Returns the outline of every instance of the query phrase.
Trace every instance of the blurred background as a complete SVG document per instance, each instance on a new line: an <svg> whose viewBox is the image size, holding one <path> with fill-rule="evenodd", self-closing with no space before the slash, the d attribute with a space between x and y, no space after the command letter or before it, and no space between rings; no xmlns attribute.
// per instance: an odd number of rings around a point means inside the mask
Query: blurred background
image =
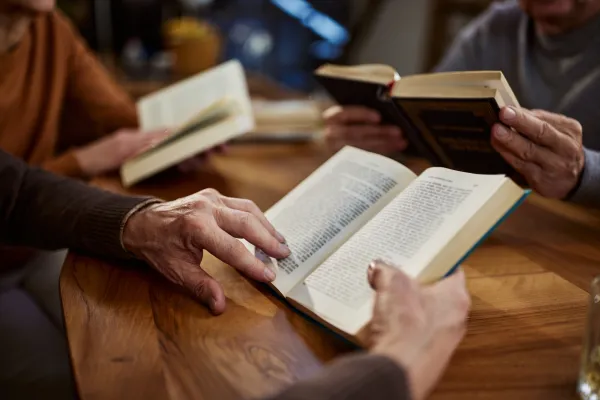
<svg viewBox="0 0 600 400"><path fill-rule="evenodd" d="M203 70L231 58L240 60L250 75L264 87L279 87L283 97L316 92L318 88L311 72L321 64L328 62L351 64L368 63L384 63L393 66L402 75L428 71L436 64L458 31L487 7L491 1L487 0L160 0L58 0L59 6L73 21L91 46L134 97L139 97L177 79Z"/></svg>

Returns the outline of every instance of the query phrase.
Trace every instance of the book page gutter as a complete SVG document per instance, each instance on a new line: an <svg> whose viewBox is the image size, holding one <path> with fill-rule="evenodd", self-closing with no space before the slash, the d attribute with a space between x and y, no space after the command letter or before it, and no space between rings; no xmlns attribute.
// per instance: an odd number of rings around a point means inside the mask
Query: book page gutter
<svg viewBox="0 0 600 400"><path fill-rule="evenodd" d="M268 212L267 216L277 230L283 234L292 252L291 256L282 260L270 260L277 268L277 278L273 285L285 295L292 287L300 282L320 263L372 217L386 204L414 179L414 174L404 167L391 160L354 149L348 149L339 153ZM263 252L257 251L260 258L267 259Z"/></svg>

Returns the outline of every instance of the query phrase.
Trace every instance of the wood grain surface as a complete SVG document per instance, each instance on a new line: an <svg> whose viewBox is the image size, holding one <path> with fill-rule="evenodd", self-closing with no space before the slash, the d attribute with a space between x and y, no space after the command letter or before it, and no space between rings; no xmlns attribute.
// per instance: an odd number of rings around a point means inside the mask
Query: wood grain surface
<svg viewBox="0 0 600 400"><path fill-rule="evenodd" d="M296 313L264 286L251 283L229 267L208 256L203 267L224 285L228 300L226 313L213 318L207 310L153 272L137 266L115 264L71 253L66 263L61 279L61 290L72 363L81 399L229 399L252 398L272 393L296 381L318 373L325 363L355 349L343 340ZM432 399L574 399L589 282L600 270L600 213L532 196L529 200L495 231L464 263L473 302L468 333ZM212 186L230 196L250 198L265 210L318 167L330 154L316 145L236 145L225 155L213 158L202 171L190 176L167 172L129 191L173 199ZM99 179L96 184L111 190L124 192L116 177ZM424 164L410 160L406 163L418 171Z"/></svg>

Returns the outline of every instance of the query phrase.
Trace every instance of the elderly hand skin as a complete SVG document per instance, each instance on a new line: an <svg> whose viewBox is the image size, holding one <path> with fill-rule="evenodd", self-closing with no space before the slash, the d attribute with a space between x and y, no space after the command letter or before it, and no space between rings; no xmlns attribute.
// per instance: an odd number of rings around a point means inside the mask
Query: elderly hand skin
<svg viewBox="0 0 600 400"><path fill-rule="evenodd" d="M110 172L119 168L128 160L156 145L173 133L169 130L163 129L149 132L145 132L134 129L121 129L108 136L101 138L82 147L74 151L74 155L84 175L90 178ZM178 169L183 172L192 172L198 170L204 165L207 158L213 153L219 153L224 151L225 146L220 146L185 160L178 165Z"/></svg>
<svg viewBox="0 0 600 400"><path fill-rule="evenodd" d="M401 130L395 125L381 125L381 115L375 110L359 106L334 106L322 113L325 123L324 138L330 150L337 151L347 145L357 147L369 151L385 155L392 155L407 149L408 143Z"/></svg>
<svg viewBox="0 0 600 400"><path fill-rule="evenodd" d="M225 310L225 298L222 286L202 269L201 265L204 249L249 277L260 282L269 282L275 279L275 273L248 251L238 238L242 238L253 244L272 257L279 258L287 257L290 253L284 239L267 220L258 207L249 200L227 197L212 189L206 189L190 196L173 201L152 205L139 211L129 218L123 232L123 241L125 248L140 259L145 261L170 281L185 288L217 315Z"/></svg>
<svg viewBox="0 0 600 400"><path fill-rule="evenodd" d="M369 268L368 275L369 283L376 292L373 317L368 327L370 351L390 358L403 368L406 373L413 400L424 400L437 383L466 331L466 323L471 303L462 270L430 286L423 286L411 279L397 268L375 261Z"/></svg>
<svg viewBox="0 0 600 400"><path fill-rule="evenodd" d="M582 125L577 121L565 116L541 110L529 110L521 108L505 107L500 112L501 124L495 124L492 130L492 145L504 158L511 165L522 174L532 188L540 194L548 198L564 199L575 189L583 172L585 161L584 151L582 141Z"/></svg>

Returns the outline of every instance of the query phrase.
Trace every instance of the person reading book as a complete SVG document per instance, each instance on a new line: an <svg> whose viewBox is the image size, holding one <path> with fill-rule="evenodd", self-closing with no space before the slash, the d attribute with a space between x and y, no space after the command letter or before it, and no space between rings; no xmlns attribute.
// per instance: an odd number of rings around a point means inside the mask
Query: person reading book
<svg viewBox="0 0 600 400"><path fill-rule="evenodd" d="M137 130L138 118L135 105L126 92L116 84L85 44L69 21L55 7L55 0L0 0L0 90L3 94L0 104L0 148L34 165L39 165L52 172L72 177L87 178L117 169L124 161L168 134L163 128L148 133ZM194 160L184 165L184 169L199 164Z"/></svg>
<svg viewBox="0 0 600 400"><path fill-rule="evenodd" d="M0 150L0 242L19 243L48 249L69 247L75 250L126 261L135 258L146 263L168 280L186 289L216 315L225 311L225 298L222 287L201 268L203 250L208 251L246 275L261 282L271 281L276 277L267 265L246 250L237 238L243 238L258 246L269 256L280 258L290 255L284 239L252 202L223 196L214 190L206 190L168 203L146 197L129 197L107 192L32 167ZM366 339L367 352L342 358L310 380L297 383L271 398L277 400L327 398L347 399L382 398L422 400L431 392L465 333L470 301L462 271L438 283L422 286L394 267L375 262L367 269L367 263L361 268L362 280L374 290L375 296L370 327ZM0 289L0 391L3 399L75 398L64 336L22 288Z"/></svg>
<svg viewBox="0 0 600 400"><path fill-rule="evenodd" d="M545 196L600 206L600 121L597 117L596 106L600 89L600 0L510 0L491 4L489 9L461 32L447 54L436 68L436 72L480 70L501 70L520 101L522 108L504 108L501 113L501 122L494 127L492 145L511 165L523 175L533 189ZM399 127L380 125L381 116L372 110L357 105L330 108L324 114L327 126L325 136L331 146L336 150L347 144L388 155L392 155L405 150L410 144Z"/></svg>
<svg viewBox="0 0 600 400"><path fill-rule="evenodd" d="M142 133L138 128L138 118L135 105L123 89L114 82L64 16L55 9L55 0L0 0L0 107L0 148L32 164L58 174L80 178L89 178L118 168L130 157L169 134L164 128ZM7 274L21 276L23 271L28 270L25 278L44 300L51 315L61 316L57 281L64 254L33 252L28 249L0 248L3 260L0 270L0 280ZM45 268L46 276L38 276L36 261L39 257L46 258L42 263L47 265L52 258L55 268ZM184 170L197 169L203 157L194 157L179 165Z"/></svg>

